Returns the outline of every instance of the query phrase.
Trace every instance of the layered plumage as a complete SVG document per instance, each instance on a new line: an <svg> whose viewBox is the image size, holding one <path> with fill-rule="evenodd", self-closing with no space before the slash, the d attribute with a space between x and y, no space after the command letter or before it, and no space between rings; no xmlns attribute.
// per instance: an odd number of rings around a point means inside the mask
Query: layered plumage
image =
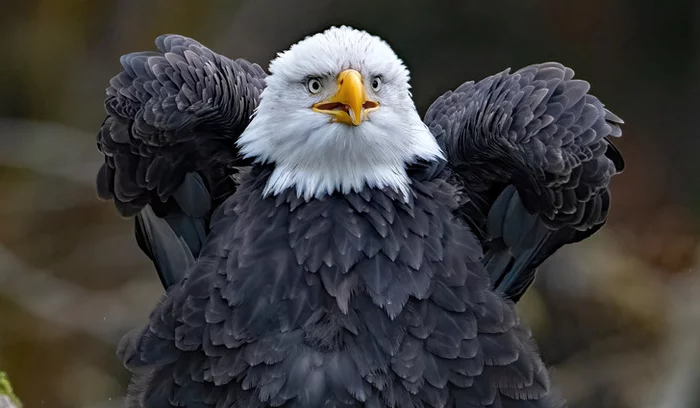
<svg viewBox="0 0 700 408"><path fill-rule="evenodd" d="M260 66L241 59L234 61L212 52L195 41L179 36L161 36L155 42L161 52L142 52L125 55L120 59L124 70L110 81L105 104L107 115L98 135L98 148L106 157L97 177L97 189L99 197L112 200L122 216L135 216L137 238L140 246L153 260L165 287L178 281L186 271L185 264L197 256L208 231L209 218L214 209L236 190L235 175L250 162L239 157L235 143L237 138L250 122L250 118L259 102L266 75Z"/></svg>
<svg viewBox="0 0 700 408"><path fill-rule="evenodd" d="M453 182L464 191L465 199L459 210L460 217L467 220L484 245L486 254L485 262L495 286L508 297L517 301L533 280L536 268L561 246L587 238L605 224L610 206L609 178L623 170L625 161L608 137L621 137L621 119L606 109L597 98L587 93L590 86L586 81L573 79L574 71L557 63L546 63L526 67L510 75L508 70L476 83L468 82L438 98L427 111L425 120L447 154Z"/></svg>
<svg viewBox="0 0 700 408"><path fill-rule="evenodd" d="M414 198L404 205L396 193L376 190L304 201L293 190L264 200L260 192L271 172L266 168L247 174L238 192L218 209L212 221L212 234L195 267L181 284L176 284L151 317L150 324L124 343L121 354L128 368L146 380L128 406L286 406L305 407L336 406L402 407L485 406L508 407L554 405L546 399L526 405L522 399L547 397L548 381L544 368L511 306L487 288L489 283L479 263L480 250L478 242L466 227L453 222L451 212L455 207L453 187L439 179L414 182Z"/></svg>
<svg viewBox="0 0 700 408"><path fill-rule="evenodd" d="M297 183L272 194L266 187L284 165L278 160L263 160L259 154L241 158L239 140L257 140L244 130L277 140L264 127L277 99L283 100L287 88L278 86L264 94L266 75L258 65L226 59L185 37L170 35L156 40L160 53L136 53L121 58L125 70L111 81L106 102L108 116L98 136L98 147L106 158L97 180L100 197L113 200L123 216L136 215L137 240L155 265L168 292L144 328L124 337L119 355L135 376L128 403L134 407L364 406L385 407L552 407L561 405L549 388L549 378L527 331L521 327L509 299L517 300L533 279L536 267L561 246L587 237L604 224L609 208L609 179L622 169L622 158L607 137L619 135L619 120L589 93L587 83L572 79L573 71L558 64L535 65L511 74L504 72L475 84L469 82L437 99L424 118L445 155L435 149L414 119L415 107L404 106L403 65L384 64L387 91L376 94L381 109L360 126L329 125L328 135L353 134L360 142L346 146L349 157L361 151L362 129L390 145L394 139L406 170L397 180L409 180L409 194L393 185L371 185L371 172L362 188L305 195ZM375 37L342 27L315 36L292 48L273 76L298 70L304 48L321 61L332 46L312 47L314 39L357 42L367 53L367 74L392 53ZM334 49L328 67L362 64ZM272 158L275 143L257 144ZM390 162L379 157L363 163L369 167ZM262 101L263 105L252 128L250 116ZM318 121L310 131L319 132L326 128ZM392 78L399 86L392 95ZM409 123L397 128L388 123Z"/></svg>

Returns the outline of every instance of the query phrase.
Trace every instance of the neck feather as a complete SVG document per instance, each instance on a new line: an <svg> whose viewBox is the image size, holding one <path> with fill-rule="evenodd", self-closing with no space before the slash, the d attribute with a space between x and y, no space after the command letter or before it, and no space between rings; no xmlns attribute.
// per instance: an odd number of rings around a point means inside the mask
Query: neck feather
<svg viewBox="0 0 700 408"><path fill-rule="evenodd" d="M316 166L310 166L306 168L290 165L276 165L264 190L264 195L276 195L290 188L296 189L297 195L307 200L333 194L335 192L346 194L353 192L358 192L365 188L390 189L402 195L407 199L410 189L410 180L407 174L403 163L385 164L362 168L355 166L348 162L333 163L323 162Z"/></svg>
<svg viewBox="0 0 700 408"><path fill-rule="evenodd" d="M367 188L390 189L408 196L411 182L406 170L407 166L419 160L431 161L445 158L430 130L423 124L415 109L399 109L400 115L389 109L379 110L359 126L353 126L329 122L328 117L307 109L286 113L281 109L272 109L273 104L261 104L258 112L237 142L243 156L262 164L273 164L275 169L264 190L264 195L276 195L293 187L299 196L307 200L339 192L345 194Z"/></svg>

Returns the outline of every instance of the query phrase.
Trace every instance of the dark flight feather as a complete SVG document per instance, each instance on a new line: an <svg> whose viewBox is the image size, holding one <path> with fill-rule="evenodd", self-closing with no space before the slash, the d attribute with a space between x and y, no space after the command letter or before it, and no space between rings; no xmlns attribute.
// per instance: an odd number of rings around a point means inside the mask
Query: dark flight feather
<svg viewBox="0 0 700 408"><path fill-rule="evenodd" d="M192 39L177 35L162 35L155 41L160 52L137 52L121 57L123 71L114 77L106 91L105 107L108 115L98 133L97 144L106 159L97 176L97 191L100 198L113 200L122 216L135 216L136 237L140 247L153 261L166 288L184 277L183 259L196 259L208 232L208 222L214 209L236 189L235 175L249 163L238 157L235 142L249 122L264 87L265 72L259 66L240 59L234 61L213 52Z"/></svg>
<svg viewBox="0 0 700 408"><path fill-rule="evenodd" d="M468 222L481 241L485 252L484 261L496 289L516 302L533 281L536 268L561 246L582 240L596 232L606 221L610 205L609 179L624 169L623 157L609 138L621 136L621 119L606 109L598 99L588 93L589 83L574 78L574 71L557 63L545 63L526 67L513 73L507 70L476 83L468 82L438 98L426 112L425 121L446 153L451 181L464 191L458 216Z"/></svg>

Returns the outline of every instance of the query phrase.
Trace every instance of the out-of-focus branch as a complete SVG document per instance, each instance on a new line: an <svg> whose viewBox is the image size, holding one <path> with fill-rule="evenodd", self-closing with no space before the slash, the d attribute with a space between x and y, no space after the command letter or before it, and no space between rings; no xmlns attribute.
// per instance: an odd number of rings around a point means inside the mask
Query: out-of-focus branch
<svg viewBox="0 0 700 408"><path fill-rule="evenodd" d="M686 277L679 277L669 289L673 293L672 300L672 305L668 323L668 333L672 333L662 354L665 367L659 367L665 371L656 393L651 393L652 397L647 400L647 407L652 408L700 407L700 392L697 387L700 382L700 323L700 306L699 302L693 302L700 290L700 280L696 274L690 274Z"/></svg>
<svg viewBox="0 0 700 408"><path fill-rule="evenodd" d="M0 118L0 164L13 167L28 169L44 175L63 177L73 181L92 185L100 165L100 155L96 153L95 143L85 143L86 139L96 138L87 132L55 123L5 118Z"/></svg>
<svg viewBox="0 0 700 408"><path fill-rule="evenodd" d="M110 344L116 344L122 335L142 323L144 316L134 315L132 307L128 307L129 302L148 299L154 300L153 293L157 293L156 280L131 281L117 290L97 292L91 291L56 277L45 271L33 268L25 264L4 247L0 245L0 295L12 300L26 310L40 317L65 326L85 332Z"/></svg>

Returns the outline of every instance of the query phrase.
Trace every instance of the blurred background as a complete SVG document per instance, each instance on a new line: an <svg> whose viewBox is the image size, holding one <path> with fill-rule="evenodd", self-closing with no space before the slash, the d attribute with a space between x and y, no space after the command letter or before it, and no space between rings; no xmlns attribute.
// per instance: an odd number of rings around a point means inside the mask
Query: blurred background
<svg viewBox="0 0 700 408"><path fill-rule="evenodd" d="M3 0L0 28L0 371L7 371L24 406L119 408L129 378L114 354L117 342L125 332L142 324L163 292L151 264L135 245L131 220L120 219L110 203L97 201L93 181L101 160L94 141L103 117L104 90L110 78L120 70L119 56L129 52L154 49L153 39L164 32L192 36L219 53L267 64L274 55L305 36L333 25L350 24L384 37L412 70L413 93L421 113L441 93L471 79L477 80L509 67L516 68L553 59L574 68L578 77L592 82L592 93L626 121L619 145L627 160L627 171L615 179L610 223L590 240L561 251L543 267L535 285L519 305L554 373L554 382L573 407L622 408L700 408L700 278L700 133L697 123L700 89L700 2L691 0L589 0L581 3L552 0L487 1L445 0L418 1L358 0L350 3L324 0L187 1Z"/></svg>

